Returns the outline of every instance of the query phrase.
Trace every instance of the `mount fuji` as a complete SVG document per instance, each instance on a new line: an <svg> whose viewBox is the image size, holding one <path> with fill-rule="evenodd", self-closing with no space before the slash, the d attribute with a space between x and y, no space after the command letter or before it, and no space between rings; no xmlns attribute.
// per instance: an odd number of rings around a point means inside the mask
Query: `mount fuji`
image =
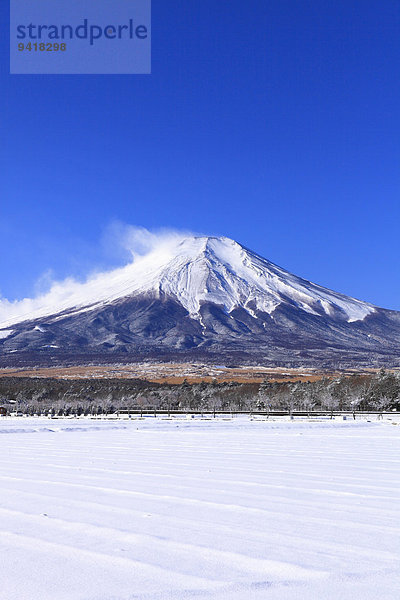
<svg viewBox="0 0 400 600"><path fill-rule="evenodd" d="M280 366L296 366L335 367L395 365L400 364L400 313L380 308L335 292L295 276L226 237L187 236L170 239L124 267L91 277L84 284L71 280L53 286L50 292L38 298L12 303L0 299L0 365L7 365L95 361L120 362L152 359L222 361L227 364L252 363Z"/></svg>

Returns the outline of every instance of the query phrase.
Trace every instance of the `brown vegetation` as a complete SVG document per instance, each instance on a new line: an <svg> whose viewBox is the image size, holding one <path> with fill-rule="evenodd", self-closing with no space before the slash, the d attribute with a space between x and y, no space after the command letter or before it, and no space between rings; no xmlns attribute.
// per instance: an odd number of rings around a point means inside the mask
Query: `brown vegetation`
<svg viewBox="0 0 400 600"><path fill-rule="evenodd" d="M267 378L272 381L316 381L325 377L332 378L340 375L334 372L324 372L307 369L269 368L258 366L229 367L190 363L138 363L140 364L56 367L19 369L0 369L0 377L32 377L66 379L99 379L103 378L122 379L139 378L151 382L173 385L180 385L186 380L191 383L209 382L216 381L223 383L235 382L240 383L261 383Z"/></svg>

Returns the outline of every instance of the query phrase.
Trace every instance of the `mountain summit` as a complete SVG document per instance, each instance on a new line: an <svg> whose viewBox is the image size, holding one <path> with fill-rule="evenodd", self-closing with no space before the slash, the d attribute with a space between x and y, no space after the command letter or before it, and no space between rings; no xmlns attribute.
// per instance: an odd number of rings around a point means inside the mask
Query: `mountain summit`
<svg viewBox="0 0 400 600"><path fill-rule="evenodd" d="M0 302L0 357L2 362L28 355L34 360L51 357L72 360L76 357L141 359L145 357L197 359L256 362L291 366L305 364L312 366L396 364L400 353L400 313L385 310L316 285L288 272L226 237L173 237L124 267L92 277L85 283L69 281L54 286L49 294L37 299L6 306L6 318L2 318L2 307Z"/></svg>
<svg viewBox="0 0 400 600"><path fill-rule="evenodd" d="M147 283L147 289L156 289L178 300L194 318L199 315L202 304L210 302L223 307L228 314L235 308L241 307L254 316L254 309L270 314L282 303L290 303L311 314L324 314L341 316L350 322L363 319L374 311L373 306L330 291L293 275L226 237L196 237L183 240L176 248L176 254L160 269L156 269L152 281Z"/></svg>

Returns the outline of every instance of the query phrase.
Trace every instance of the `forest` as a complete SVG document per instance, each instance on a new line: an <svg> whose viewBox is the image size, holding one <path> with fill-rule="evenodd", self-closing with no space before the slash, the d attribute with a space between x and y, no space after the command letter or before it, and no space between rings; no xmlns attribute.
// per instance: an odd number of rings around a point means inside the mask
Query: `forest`
<svg viewBox="0 0 400 600"><path fill-rule="evenodd" d="M375 411L379 413L400 409L400 375L383 369L376 373L368 375L364 374L345 375L332 378L326 377L312 381L275 381L266 379L261 383L222 383L217 381L174 385L154 383L138 379L62 379L22 377L0 377L0 404L3 414L17 413L32 415L52 414L53 416L114 414L121 411L150 412L156 411L179 412L256 412L268 414L276 412L294 413L298 412L309 414L316 411L322 411L333 414L338 411Z"/></svg>

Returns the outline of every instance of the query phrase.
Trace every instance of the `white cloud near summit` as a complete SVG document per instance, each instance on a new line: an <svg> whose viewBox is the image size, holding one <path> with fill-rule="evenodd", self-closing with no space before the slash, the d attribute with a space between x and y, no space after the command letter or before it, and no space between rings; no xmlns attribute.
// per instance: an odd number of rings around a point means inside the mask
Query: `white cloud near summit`
<svg viewBox="0 0 400 600"><path fill-rule="evenodd" d="M127 265L139 262L149 256L168 255L177 244L186 237L194 235L192 232L169 229L162 229L151 231L143 227L132 226L117 221L111 224L105 231L102 241L103 246L107 246L110 254L119 255L121 262L124 258L125 266L106 271L91 270L84 281L79 281L73 277L68 277L60 281L54 280L51 270L46 271L38 280L33 291L32 297L14 300L0 297L0 328L4 328L23 320L27 320L50 314L54 307L54 312L80 305L84 302L93 302L97 300L99 293L111 286L113 281L117 281Z"/></svg>

